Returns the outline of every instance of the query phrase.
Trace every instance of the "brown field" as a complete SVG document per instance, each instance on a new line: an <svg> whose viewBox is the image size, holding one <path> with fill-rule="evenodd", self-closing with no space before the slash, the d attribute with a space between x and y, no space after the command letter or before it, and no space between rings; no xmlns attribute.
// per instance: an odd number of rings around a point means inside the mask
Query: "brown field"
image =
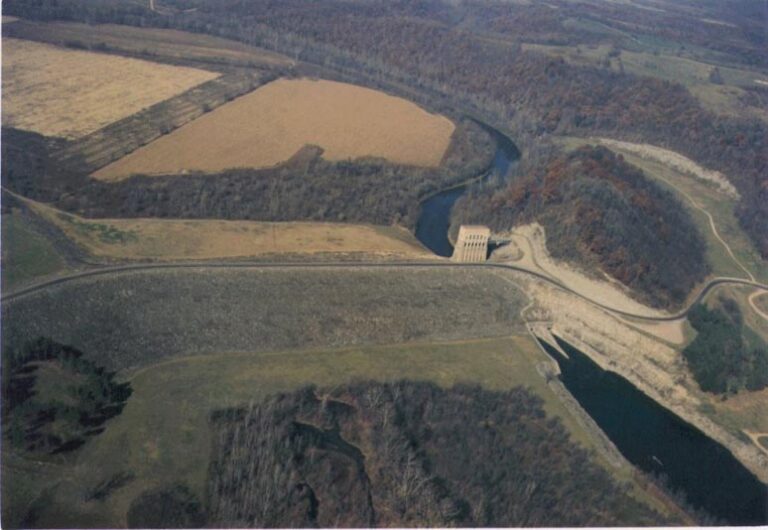
<svg viewBox="0 0 768 530"><path fill-rule="evenodd" d="M69 22L44 22L29 20L20 20L9 32L11 37L33 40L57 45L76 44L90 48L100 48L129 54L150 55L153 60L189 60L243 66L286 66L294 64L294 60L273 52L234 41L203 34L193 33L168 29L144 28L111 24L88 24Z"/></svg>
<svg viewBox="0 0 768 530"><path fill-rule="evenodd" d="M24 200L35 212L62 230L66 236L93 255L110 259L155 260L169 260L239 258L279 254L298 254L361 253L386 257L413 259L435 257L406 230L401 228L335 223L232 221L216 220L114 219L88 219L68 214L33 201Z"/></svg>
<svg viewBox="0 0 768 530"><path fill-rule="evenodd" d="M216 77L217 73L191 68L166 65L135 59L77 50L72 50L25 40L3 38L2 88L3 92L3 125L36 132L44 135L75 139Z"/></svg>
<svg viewBox="0 0 768 530"><path fill-rule="evenodd" d="M408 101L373 90L344 83L303 79L296 80L280 79L209 113L94 173L95 178L110 181L120 180L136 173L155 175L182 173L186 171L215 172L230 168L243 167L263 168L273 166L288 159L305 145L317 145L323 148L325 159L340 160L371 156L383 158L396 163L423 166L437 166L441 161L456 126L447 118L429 113Z"/></svg>

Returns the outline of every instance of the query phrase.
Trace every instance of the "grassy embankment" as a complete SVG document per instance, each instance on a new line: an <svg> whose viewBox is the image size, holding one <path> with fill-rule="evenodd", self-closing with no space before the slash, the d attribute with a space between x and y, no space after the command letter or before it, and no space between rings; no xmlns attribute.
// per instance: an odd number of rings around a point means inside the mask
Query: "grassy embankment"
<svg viewBox="0 0 768 530"><path fill-rule="evenodd" d="M399 227L336 223L284 222L275 223L250 221L145 219L89 219L67 213L35 201L21 199L37 214L58 228L75 243L95 257L113 260L176 260L241 258L270 256L279 257L308 257L319 255L346 255L391 256L403 258L428 258L433 256L406 230Z"/></svg>
<svg viewBox="0 0 768 530"><path fill-rule="evenodd" d="M56 273L66 269L66 263L63 257L58 253L50 240L36 230L29 222L23 214L17 211L13 211L2 215L2 275L2 291L38 278Z"/></svg>

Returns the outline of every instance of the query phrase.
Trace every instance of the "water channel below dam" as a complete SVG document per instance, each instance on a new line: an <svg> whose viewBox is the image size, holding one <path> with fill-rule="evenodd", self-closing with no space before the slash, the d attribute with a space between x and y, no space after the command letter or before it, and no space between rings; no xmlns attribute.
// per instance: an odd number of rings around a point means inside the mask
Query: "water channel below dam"
<svg viewBox="0 0 768 530"><path fill-rule="evenodd" d="M644 472L665 476L669 487L684 494L690 504L731 525L768 525L768 489L725 448L648 397L623 378L613 373L604 371L587 356L563 341L560 346L571 356L567 360L546 344L541 344L561 366L561 380L567 389L612 441L628 461ZM449 257L454 250L448 236L452 207L465 192L468 186L460 186L436 194L423 201L415 236L438 256ZM492 166L483 179L495 175L504 178L520 154L513 142L500 132L486 125L481 124L496 140L497 148Z"/></svg>

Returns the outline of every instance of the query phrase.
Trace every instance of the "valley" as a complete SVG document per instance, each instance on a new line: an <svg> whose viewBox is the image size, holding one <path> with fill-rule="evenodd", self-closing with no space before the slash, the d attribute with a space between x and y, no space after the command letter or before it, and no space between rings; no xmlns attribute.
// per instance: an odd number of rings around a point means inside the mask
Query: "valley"
<svg viewBox="0 0 768 530"><path fill-rule="evenodd" d="M3 383L2 524L11 528L32 527L651 526L764 524L761 492L767 487L768 305L762 141L765 137L764 60L750 9L656 2L450 3L432 0L417 4L227 0L215 6L201 0L4 2L3 32L2 261ZM460 225L490 226L487 262L465 263L451 257ZM643 420L621 426L626 416Z"/></svg>

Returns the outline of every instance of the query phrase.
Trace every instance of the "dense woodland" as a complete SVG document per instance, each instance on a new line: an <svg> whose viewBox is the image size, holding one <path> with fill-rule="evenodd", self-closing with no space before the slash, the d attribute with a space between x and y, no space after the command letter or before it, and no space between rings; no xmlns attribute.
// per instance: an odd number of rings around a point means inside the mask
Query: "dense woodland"
<svg viewBox="0 0 768 530"><path fill-rule="evenodd" d="M495 148L493 137L470 119L459 122L440 168L430 168L396 165L381 159L361 159L333 162L321 158L322 150L316 147L305 148L284 164L268 169L232 169L216 175L138 176L114 183L106 183L89 178L75 168L80 164L76 159L63 166L50 155L51 151L60 148L60 143L35 134L9 129L3 129L3 180L6 185L30 198L50 202L63 209L90 217L150 217L243 219L277 221L304 220L356 222L387 225L395 223L413 227L418 215L420 200L431 193L466 181L484 173L491 165Z"/></svg>
<svg viewBox="0 0 768 530"><path fill-rule="evenodd" d="M508 185L501 188L478 186L457 201L452 213L452 224L480 223L489 225L494 231L505 231L516 225L537 222L545 228L548 250L557 258L594 264L613 277L647 297L651 304L663 307L682 303L690 291L709 272L704 255L705 245L701 236L684 208L674 196L646 177L643 172L606 148L586 146L568 154L555 150L542 150L541 156L524 160L517 168Z"/></svg>
<svg viewBox="0 0 768 530"><path fill-rule="evenodd" d="M719 307L709 309L703 304L697 305L689 314L689 321L696 331L698 336L684 349L683 354L689 367L702 390L719 394L734 393L744 389L752 391L760 390L768 386L768 347L764 344L754 344L744 339L745 327L741 313L737 303L729 298L720 300Z"/></svg>
<svg viewBox="0 0 768 530"><path fill-rule="evenodd" d="M688 47L724 60L766 67L766 36L759 21L764 20L764 7L745 1L719 6L715 2L665 4L666 15L623 5L613 8L555 1L558 10L535 3L531 6L489 1L450 3L437 0L349 2L340 0L310 3L299 0L224 0L213 3L200 0L166 0L164 12L151 12L141 3L119 3L112 0L85 3L81 0L41 0L35 3L15 1L5 3L5 12L32 18L53 18L170 27L219 35L281 51L297 58L362 75L382 83L396 82L449 97L454 104L486 115L509 130L524 148L544 134L606 135L625 140L647 142L676 150L707 167L725 172L743 196L735 214L764 257L768 255L768 180L763 172L768 165L768 125L758 119L748 120L717 115L705 110L683 85L590 67L579 67L539 54L521 51L519 42L532 41L557 44L608 42L630 49L642 40L685 53ZM724 20L737 27L702 23L698 16Z"/></svg>
<svg viewBox="0 0 768 530"><path fill-rule="evenodd" d="M619 484L594 462L593 457L570 439L560 421L545 415L540 398L521 388L498 393L464 385L444 390L433 384L402 382L392 384L364 383L327 391L308 388L289 394L275 396L249 407L215 413L213 420L216 433L208 484L208 523L217 526L261 527L476 526L579 526L663 524L664 519L629 496L626 486Z"/></svg>
<svg viewBox="0 0 768 530"><path fill-rule="evenodd" d="M129 383L119 383L114 380L115 374L84 358L81 351L42 337L18 347L3 352L2 388L3 404L3 432L13 447L33 452L59 453L73 450L83 444L87 438L102 432L107 421L121 412L132 391ZM42 377L45 373L45 381L37 381Z"/></svg>

